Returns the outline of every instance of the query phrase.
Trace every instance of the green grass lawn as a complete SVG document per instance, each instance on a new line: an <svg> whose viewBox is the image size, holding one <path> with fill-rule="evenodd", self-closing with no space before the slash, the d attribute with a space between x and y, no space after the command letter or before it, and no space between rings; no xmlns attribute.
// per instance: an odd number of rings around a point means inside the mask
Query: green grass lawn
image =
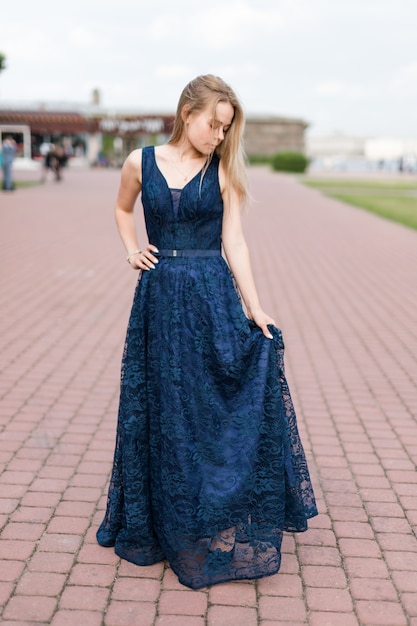
<svg viewBox="0 0 417 626"><path fill-rule="evenodd" d="M32 180L28 181L16 181L14 182L15 188L22 188L35 186L43 184L43 180Z"/></svg>
<svg viewBox="0 0 417 626"><path fill-rule="evenodd" d="M24 188L35 186L43 184L43 181L40 179L36 180L15 180L13 181L14 187L15 189ZM0 177L0 192L2 189L3 181Z"/></svg>
<svg viewBox="0 0 417 626"><path fill-rule="evenodd" d="M417 181L406 180L408 181L383 179L379 180L368 180L349 179L345 180L327 179L310 179L306 177L298 177L302 183L320 190L326 195L340 200L346 203L372 212L382 217L402 224L417 230Z"/></svg>

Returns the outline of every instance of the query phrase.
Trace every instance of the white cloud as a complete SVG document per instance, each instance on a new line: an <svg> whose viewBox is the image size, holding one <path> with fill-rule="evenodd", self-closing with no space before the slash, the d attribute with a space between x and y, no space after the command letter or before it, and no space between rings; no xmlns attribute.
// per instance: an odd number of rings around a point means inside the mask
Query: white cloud
<svg viewBox="0 0 417 626"><path fill-rule="evenodd" d="M3 51L6 55L8 68L13 68L14 62L25 62L29 60L33 63L49 60L51 56L59 53L59 44L51 38L46 30L28 25L24 25L20 24L13 24L3 32L1 45Z"/></svg>
<svg viewBox="0 0 417 626"><path fill-rule="evenodd" d="M188 29L194 41L204 45L228 48L242 41L254 31L262 29L271 30L282 27L283 21L277 10L269 11L263 11L242 2L235 2L229 5L225 3L221 8L214 7L188 18Z"/></svg>
<svg viewBox="0 0 417 626"><path fill-rule="evenodd" d="M156 68L155 74L157 78L166 79L174 79L181 78L190 79L196 71L192 70L189 66L183 65L162 65Z"/></svg>
<svg viewBox="0 0 417 626"><path fill-rule="evenodd" d="M347 84L341 81L329 81L318 83L315 88L315 93L320 96L337 98L360 99L364 94L364 89L356 85Z"/></svg>
<svg viewBox="0 0 417 626"><path fill-rule="evenodd" d="M212 73L220 76L226 79L227 76L229 80L231 77L257 76L262 76L265 72L263 66L255 63L250 62L248 63L220 65L215 65Z"/></svg>
<svg viewBox="0 0 417 626"><path fill-rule="evenodd" d="M179 41L187 45L193 43L201 48L220 49L231 48L237 44L247 42L248 38L264 36L283 29L291 23L298 23L317 18L317 14L305 0L300 0L295 7L293 1L285 0L267 9L259 7L248 1L237 0L231 3L224 2L193 12L187 12L179 18L177 13L165 13L152 20L148 30L149 36L151 40L163 43Z"/></svg>
<svg viewBox="0 0 417 626"><path fill-rule="evenodd" d="M400 68L396 73L390 85L390 92L395 96L403 97L408 96L417 95L417 61L414 61Z"/></svg>
<svg viewBox="0 0 417 626"><path fill-rule="evenodd" d="M168 41L174 41L179 37L181 37L184 26L183 19L174 14L165 14L158 16L152 20L147 29L148 35L151 40L157 42L165 43Z"/></svg>
<svg viewBox="0 0 417 626"><path fill-rule="evenodd" d="M70 44L78 48L95 48L101 45L101 44L97 37L91 32L81 26L77 26L70 30L68 34L68 40Z"/></svg>

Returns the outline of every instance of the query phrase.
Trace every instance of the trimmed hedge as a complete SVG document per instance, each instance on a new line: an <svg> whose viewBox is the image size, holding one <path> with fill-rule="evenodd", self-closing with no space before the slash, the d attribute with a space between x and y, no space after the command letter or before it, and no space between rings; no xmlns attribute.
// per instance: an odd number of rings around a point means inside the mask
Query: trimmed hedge
<svg viewBox="0 0 417 626"><path fill-rule="evenodd" d="M272 167L275 171L279 171L299 173L304 173L307 167L308 163L308 159L301 153L287 151L289 152L280 152L274 155L271 160Z"/></svg>

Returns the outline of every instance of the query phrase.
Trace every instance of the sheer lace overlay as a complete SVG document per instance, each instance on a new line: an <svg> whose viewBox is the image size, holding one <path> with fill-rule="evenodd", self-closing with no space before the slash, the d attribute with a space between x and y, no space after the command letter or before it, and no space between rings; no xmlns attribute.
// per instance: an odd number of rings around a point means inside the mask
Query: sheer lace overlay
<svg viewBox="0 0 417 626"><path fill-rule="evenodd" d="M161 257L156 269L141 274L136 288L123 355L120 400L115 453L106 514L96 536L102 546L113 546L120 557L139 565L148 565L167 559L183 584L195 588L235 579L250 579L276 573L280 567L282 531L306 531L308 519L317 514L305 456L297 429L295 414L284 372L282 332L271 326L272 341L265 338L260 329L246 318L228 266L221 256L186 258ZM177 202L157 166L152 147L143 150L143 185L142 198L149 241L161 249L220 249L223 205L218 180L218 160L214 158L203 178L201 189L199 174L182 189ZM227 550L219 549L218 535L234 540Z"/></svg>

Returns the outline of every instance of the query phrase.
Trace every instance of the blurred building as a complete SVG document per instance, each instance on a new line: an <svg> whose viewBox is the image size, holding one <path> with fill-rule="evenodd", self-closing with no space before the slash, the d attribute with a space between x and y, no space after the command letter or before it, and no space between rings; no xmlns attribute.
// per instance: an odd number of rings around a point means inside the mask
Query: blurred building
<svg viewBox="0 0 417 626"><path fill-rule="evenodd" d="M0 109L0 132L14 132L17 143L22 145L21 152L28 153L26 143L28 139L16 130L20 124L30 129L30 152L33 159L41 158L43 154L43 146L58 143L67 147L70 155L85 160L90 164L111 164L118 165L132 149L148 143L157 143L169 136L173 120L173 115L110 114L102 112L79 112L67 110L38 110Z"/></svg>
<svg viewBox="0 0 417 626"><path fill-rule="evenodd" d="M405 138L373 137L357 137L337 132L326 135L306 137L306 151L311 163L311 168L344 171L375 171L379 170L396 171L406 171L413 172L417 171L417 139Z"/></svg>
<svg viewBox="0 0 417 626"><path fill-rule="evenodd" d="M21 108L17 105L6 108L0 106L0 134L12 128L21 153L36 159L41 159L45 151L44 147L56 143L64 144L69 152L79 160L84 159L88 164L107 165L120 165L130 151L138 147L165 142L170 135L174 119L174 114L150 114L134 112L108 111L101 107L99 90L94 90L91 104L86 106L35 105L30 108ZM264 156L287 150L304 152L305 148L304 134L308 124L301 120L282 117L270 117L252 116L247 119L245 134L246 149L249 155ZM30 131L29 137L17 131L17 126L24 126Z"/></svg>
<svg viewBox="0 0 417 626"><path fill-rule="evenodd" d="M246 150L249 156L270 156L278 152L285 151L292 151L305 153L305 132L308 126L306 122L300 119L284 117L264 116L249 116L246 122L245 137Z"/></svg>

